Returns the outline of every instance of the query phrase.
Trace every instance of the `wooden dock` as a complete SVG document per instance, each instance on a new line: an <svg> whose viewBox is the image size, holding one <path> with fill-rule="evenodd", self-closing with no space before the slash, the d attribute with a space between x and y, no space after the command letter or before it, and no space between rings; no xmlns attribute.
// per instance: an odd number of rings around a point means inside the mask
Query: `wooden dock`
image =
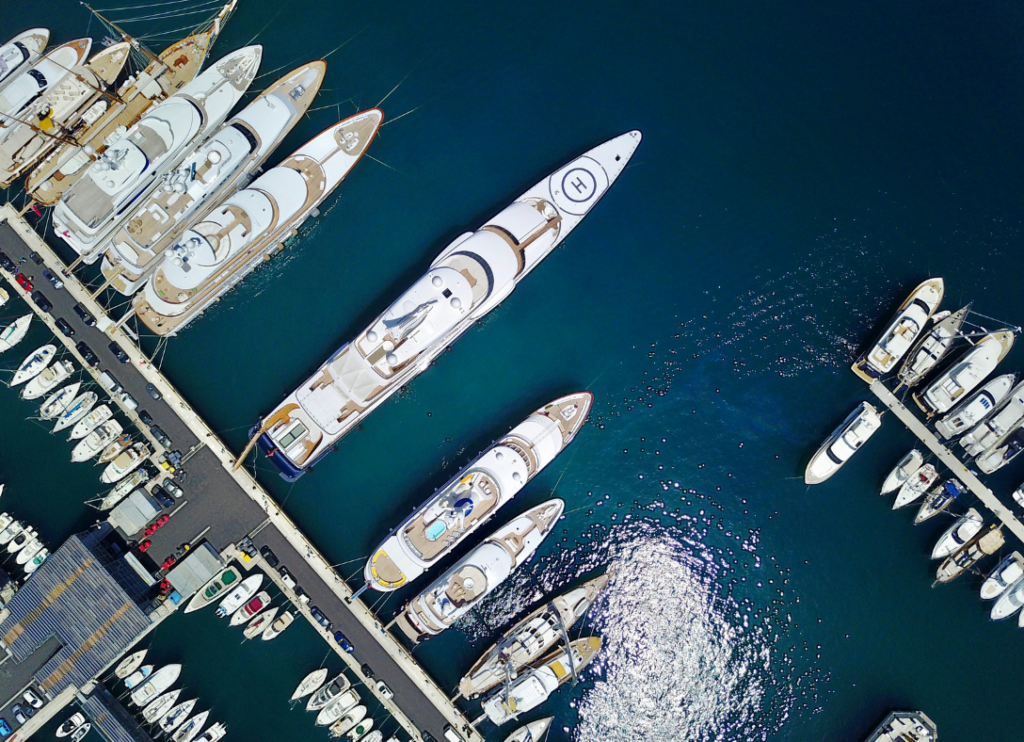
<svg viewBox="0 0 1024 742"><path fill-rule="evenodd" d="M991 490L984 485L972 471L942 443L930 429L881 382L876 380L869 387L872 393L905 424L908 429L927 446L948 469L1015 535L1024 543L1024 525L999 499Z"/></svg>

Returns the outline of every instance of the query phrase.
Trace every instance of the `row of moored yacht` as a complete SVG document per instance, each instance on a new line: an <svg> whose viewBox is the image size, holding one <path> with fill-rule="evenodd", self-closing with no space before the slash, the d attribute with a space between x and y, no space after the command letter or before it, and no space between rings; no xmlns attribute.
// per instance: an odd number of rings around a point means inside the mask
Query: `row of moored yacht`
<svg viewBox="0 0 1024 742"><path fill-rule="evenodd" d="M229 626L240 626L244 623L243 635L246 640L260 636L264 642L274 639L293 623L296 614L286 610L278 616L280 608L272 606L272 598L266 590L261 590L264 579L263 574L254 574L243 580L239 569L233 565L228 565L201 588L185 608L185 613L193 612L219 601L216 613L220 617L229 618Z"/></svg>

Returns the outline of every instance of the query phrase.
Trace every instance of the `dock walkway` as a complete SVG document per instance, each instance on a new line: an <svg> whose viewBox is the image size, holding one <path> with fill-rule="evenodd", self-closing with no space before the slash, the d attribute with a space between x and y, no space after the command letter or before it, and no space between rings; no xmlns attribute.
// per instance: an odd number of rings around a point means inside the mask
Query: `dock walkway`
<svg viewBox="0 0 1024 742"><path fill-rule="evenodd" d="M990 489L985 486L971 470L945 446L929 428L881 382L876 380L870 386L871 392L908 427L938 458L1003 524L1020 539L1024 542L1024 526Z"/></svg>

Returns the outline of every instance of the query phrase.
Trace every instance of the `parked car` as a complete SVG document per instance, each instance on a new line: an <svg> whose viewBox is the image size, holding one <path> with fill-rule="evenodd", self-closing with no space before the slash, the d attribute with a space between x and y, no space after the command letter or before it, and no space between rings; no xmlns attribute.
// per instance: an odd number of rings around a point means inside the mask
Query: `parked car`
<svg viewBox="0 0 1024 742"><path fill-rule="evenodd" d="M310 604L310 598L306 592L304 591L302 587L297 585L294 589L294 592L298 600L304 604Z"/></svg>
<svg viewBox="0 0 1024 742"><path fill-rule="evenodd" d="M76 345L76 349L83 357L86 363L93 367L97 367L99 364L99 359L88 345L83 341L79 341Z"/></svg>
<svg viewBox="0 0 1024 742"><path fill-rule="evenodd" d="M27 718L23 712L21 704L15 704L12 708L12 713L15 719L20 725L24 725L27 721Z"/></svg>
<svg viewBox="0 0 1024 742"><path fill-rule="evenodd" d="M160 529L163 525L167 523L170 519L168 515L162 515L147 527L144 533L145 536L150 536Z"/></svg>
<svg viewBox="0 0 1024 742"><path fill-rule="evenodd" d="M161 569L166 570L173 566L177 562L176 558L172 555L167 558L161 565Z"/></svg>
<svg viewBox="0 0 1024 742"><path fill-rule="evenodd" d="M173 443L161 428L155 424L150 426L150 430L154 438L166 449L172 448Z"/></svg>
<svg viewBox="0 0 1024 742"><path fill-rule="evenodd" d="M34 287L32 282L21 272L18 272L15 278L16 282L26 291L32 291Z"/></svg>
<svg viewBox="0 0 1024 742"><path fill-rule="evenodd" d="M0 265L6 270L11 273L16 273L16 266L14 262L4 253L0 250Z"/></svg>
<svg viewBox="0 0 1024 742"><path fill-rule="evenodd" d="M390 688L384 681L378 680L375 687L380 695L387 699L393 699L394 695L393 691Z"/></svg>
<svg viewBox="0 0 1024 742"><path fill-rule="evenodd" d="M0 738L9 736L12 730L8 722L0 716Z"/></svg>
<svg viewBox="0 0 1024 742"><path fill-rule="evenodd" d="M260 550L260 552L267 563L271 568L276 568L280 563L276 556L269 546L264 545Z"/></svg>
<svg viewBox="0 0 1024 742"><path fill-rule="evenodd" d="M129 410L134 410L138 408L138 403L133 396L126 392L123 392L121 395L122 404Z"/></svg>
<svg viewBox="0 0 1024 742"><path fill-rule="evenodd" d="M348 653L352 653L355 649L342 632L339 631L334 633L334 638L342 650Z"/></svg>
<svg viewBox="0 0 1024 742"><path fill-rule="evenodd" d="M310 612L316 622L324 628L329 631L332 629L332 624L318 607L314 605L310 608Z"/></svg>
<svg viewBox="0 0 1024 742"><path fill-rule="evenodd" d="M48 269L44 269L42 273L45 278L53 285L55 289L59 290L63 289L64 285L63 281L56 275Z"/></svg>
<svg viewBox="0 0 1024 742"><path fill-rule="evenodd" d="M162 396L155 386L150 383L145 384L145 389L150 396L155 400L159 400L162 399Z"/></svg>
<svg viewBox="0 0 1024 742"><path fill-rule="evenodd" d="M73 310L75 313L86 325L91 327L96 325L96 320L85 308L81 303L74 305Z"/></svg>
<svg viewBox="0 0 1024 742"><path fill-rule="evenodd" d="M142 423L146 425L151 425L154 421L150 414L145 410L138 410L138 415Z"/></svg>
<svg viewBox="0 0 1024 742"><path fill-rule="evenodd" d="M294 590L296 586L296 581L285 565L281 565L278 569L282 582L288 587Z"/></svg>
<svg viewBox="0 0 1024 742"><path fill-rule="evenodd" d="M53 308L52 304L40 291L36 290L31 293L31 300L44 312L50 312Z"/></svg>
<svg viewBox="0 0 1024 742"><path fill-rule="evenodd" d="M152 546L152 542L148 539L139 544L138 549L139 553L144 553Z"/></svg>
<svg viewBox="0 0 1024 742"><path fill-rule="evenodd" d="M111 352L121 364L126 364L130 363L130 358L124 350L119 345L116 341L111 343L107 346Z"/></svg>
<svg viewBox="0 0 1024 742"><path fill-rule="evenodd" d="M180 499L183 495L182 488L175 482L172 479L168 478L161 483L163 488L176 499Z"/></svg>
<svg viewBox="0 0 1024 742"><path fill-rule="evenodd" d="M32 261L38 265L43 265L44 262L43 259L36 251L32 251L29 256Z"/></svg>
<svg viewBox="0 0 1024 742"><path fill-rule="evenodd" d="M68 337L72 337L76 334L75 331L66 320L62 318L58 318L55 323L57 327L64 335Z"/></svg>
<svg viewBox="0 0 1024 742"><path fill-rule="evenodd" d="M373 671L371 667L367 664L363 664L360 669L363 675L368 679L372 680L375 676Z"/></svg>
<svg viewBox="0 0 1024 742"><path fill-rule="evenodd" d="M152 497L164 508L172 508L175 504L174 499L168 494L164 488L159 485L156 485L152 488L151 493Z"/></svg>
<svg viewBox="0 0 1024 742"><path fill-rule="evenodd" d="M23 693L23 698L32 708L37 709L41 708L43 705L42 699L30 688Z"/></svg>

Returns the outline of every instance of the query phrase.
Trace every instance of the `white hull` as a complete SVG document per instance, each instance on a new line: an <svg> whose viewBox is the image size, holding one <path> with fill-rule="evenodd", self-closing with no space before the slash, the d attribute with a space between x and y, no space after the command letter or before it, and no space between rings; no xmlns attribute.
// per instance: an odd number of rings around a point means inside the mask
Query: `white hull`
<svg viewBox="0 0 1024 742"><path fill-rule="evenodd" d="M970 456L976 456L997 443L1000 438L1011 432L1024 420L1024 383L1017 385L994 413L988 416L986 420L978 424L960 439L960 444Z"/></svg>
<svg viewBox="0 0 1024 742"><path fill-rule="evenodd" d="M516 730L506 738L504 742L541 742L547 730L555 717L547 717L530 722Z"/></svg>
<svg viewBox="0 0 1024 742"><path fill-rule="evenodd" d="M114 671L115 677L122 680L139 668L148 652L148 649L145 650L140 650L124 658L117 666Z"/></svg>
<svg viewBox="0 0 1024 742"><path fill-rule="evenodd" d="M164 693L144 708L142 715L147 723L155 723L167 713L175 704L182 691L180 688L176 690Z"/></svg>
<svg viewBox="0 0 1024 742"><path fill-rule="evenodd" d="M229 566L215 576L193 597L185 608L184 613L190 613L212 604L226 596L223 591L232 589L239 584L238 582L241 576L239 570L233 566Z"/></svg>
<svg viewBox="0 0 1024 742"><path fill-rule="evenodd" d="M268 607L270 603L270 595L265 591L261 591L255 596L247 601L242 607L235 611L228 624L233 627L246 623L260 612Z"/></svg>
<svg viewBox="0 0 1024 742"><path fill-rule="evenodd" d="M33 28L19 34L0 46L0 57L3 61L4 72L0 72L0 92L23 72L28 69L39 59L49 40L50 34L49 29L41 28Z"/></svg>
<svg viewBox="0 0 1024 742"><path fill-rule="evenodd" d="M983 583L980 589L980 597L984 600L994 600L999 598L1018 580L1024 576L1024 557L1019 552L1014 551L1000 562Z"/></svg>
<svg viewBox="0 0 1024 742"><path fill-rule="evenodd" d="M348 689L334 698L320 710L315 720L316 726L329 726L340 719L351 710L357 707L360 699L358 694L354 690Z"/></svg>
<svg viewBox="0 0 1024 742"><path fill-rule="evenodd" d="M881 417L876 409L867 402L862 402L829 437L811 458L806 467L804 478L806 484L813 485L826 481L840 469L881 426Z"/></svg>
<svg viewBox="0 0 1024 742"><path fill-rule="evenodd" d="M944 294L944 281L940 278L931 278L921 283L900 307L895 317L870 350L856 361L853 366L854 372L864 380L870 382L889 373L910 349L925 328L929 320L941 302Z"/></svg>
<svg viewBox="0 0 1024 742"><path fill-rule="evenodd" d="M274 639L290 626L294 622L295 614L290 612L285 612L279 617L265 628L261 637L262 641L269 641Z"/></svg>
<svg viewBox="0 0 1024 742"><path fill-rule="evenodd" d="M90 434L96 427L106 422L112 418L113 412L108 405L104 404L95 408L85 417L74 426L69 436L69 440L79 440L84 438Z"/></svg>
<svg viewBox="0 0 1024 742"><path fill-rule="evenodd" d="M959 519L940 537L932 551L931 558L938 559L946 557L959 549L978 533L982 529L983 519L976 509L972 508Z"/></svg>
<svg viewBox="0 0 1024 742"><path fill-rule="evenodd" d="M204 711L185 722L171 737L170 742L191 742L191 740L199 735L209 715L210 711Z"/></svg>
<svg viewBox="0 0 1024 742"><path fill-rule="evenodd" d="M886 478L883 483L880 494L884 496L903 486L920 468L923 464L924 458L920 451L913 449L901 459L893 470Z"/></svg>
<svg viewBox="0 0 1024 742"><path fill-rule="evenodd" d="M132 691L130 698L132 703L137 706L144 707L154 700L171 686L180 676L181 664L172 664L163 667L151 675L147 681Z"/></svg>
<svg viewBox="0 0 1024 742"><path fill-rule="evenodd" d="M294 701L302 698L315 692L325 683L328 673L327 668L320 668L310 673L302 680L293 693L290 700Z"/></svg>
<svg viewBox="0 0 1024 742"><path fill-rule="evenodd" d="M33 315L28 314L20 317L4 329L0 334L0 352L6 351L16 346L23 340L29 329Z"/></svg>
<svg viewBox="0 0 1024 742"><path fill-rule="evenodd" d="M54 432L58 432L64 429L72 426L87 415L99 399L97 393L89 391L82 394L75 398L63 413L58 418L53 429Z"/></svg>
<svg viewBox="0 0 1024 742"><path fill-rule="evenodd" d="M34 351L24 360L15 373L10 383L11 387L17 386L30 380L39 374L54 360L56 351L56 346L52 344L47 344Z"/></svg>
<svg viewBox="0 0 1024 742"><path fill-rule="evenodd" d="M162 717L158 721L158 725L164 734L172 732L185 723L194 707L198 703L198 699L191 699L175 706Z"/></svg>
<svg viewBox="0 0 1024 742"><path fill-rule="evenodd" d="M81 382L75 382L58 390L45 399L40 408L39 416L41 420L51 420L57 418L65 412L75 399L81 386Z"/></svg>
<svg viewBox="0 0 1024 742"><path fill-rule="evenodd" d="M74 370L73 362L65 360L57 362L45 369L29 381L22 390L20 395L22 399L29 400L36 399L45 395L55 388L72 374Z"/></svg>
<svg viewBox="0 0 1024 742"><path fill-rule="evenodd" d="M948 411L961 401L991 373L1010 350L1014 342L1014 333L1007 329L990 334L981 339L976 346L956 362L921 393L916 393L912 396L920 408L930 416Z"/></svg>
<svg viewBox="0 0 1024 742"><path fill-rule="evenodd" d="M71 458L72 462L84 462L96 456L123 431L121 424L115 420L111 420L98 426L73 448Z"/></svg>
<svg viewBox="0 0 1024 742"><path fill-rule="evenodd" d="M981 422L994 412L1007 397L1014 386L1016 379L1015 374L1004 374L993 379L942 418L936 425L936 431L947 440L963 433Z"/></svg>
<svg viewBox="0 0 1024 742"><path fill-rule="evenodd" d="M229 592L223 599L218 607L216 612L219 617L226 617L230 616L249 600L259 589L263 581L263 574L257 574L247 578Z"/></svg>
<svg viewBox="0 0 1024 742"><path fill-rule="evenodd" d="M926 464L915 472L913 476L902 485L892 506L893 510L909 505L921 497L935 484L939 477L936 467L931 464Z"/></svg>

